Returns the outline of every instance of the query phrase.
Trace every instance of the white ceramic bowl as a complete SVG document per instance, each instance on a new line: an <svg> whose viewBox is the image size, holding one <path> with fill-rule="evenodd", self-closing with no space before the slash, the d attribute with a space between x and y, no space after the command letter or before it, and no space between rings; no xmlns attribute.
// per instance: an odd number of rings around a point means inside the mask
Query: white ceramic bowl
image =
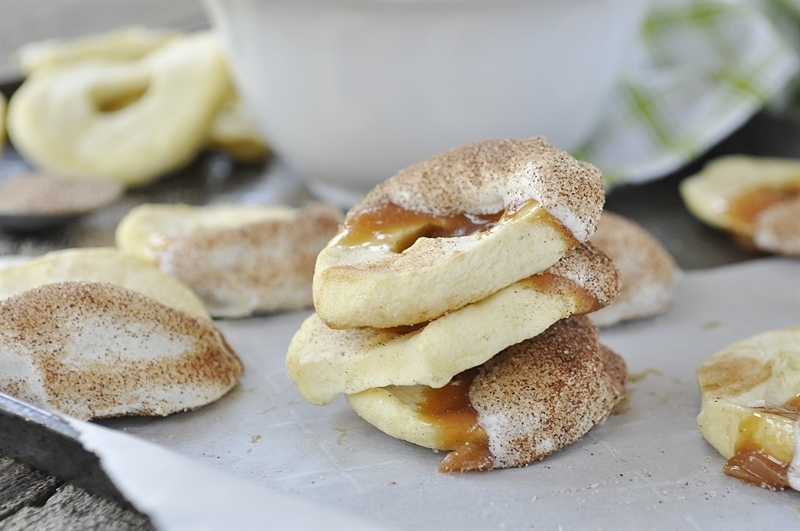
<svg viewBox="0 0 800 531"><path fill-rule="evenodd" d="M279 157L321 198L347 207L370 188L408 165L458 145L489 138L547 136L552 143L570 151L585 141L598 120L643 18L647 2L604 1L456 2L418 1L290 1L206 0L210 21L222 36L237 85L259 128Z"/></svg>

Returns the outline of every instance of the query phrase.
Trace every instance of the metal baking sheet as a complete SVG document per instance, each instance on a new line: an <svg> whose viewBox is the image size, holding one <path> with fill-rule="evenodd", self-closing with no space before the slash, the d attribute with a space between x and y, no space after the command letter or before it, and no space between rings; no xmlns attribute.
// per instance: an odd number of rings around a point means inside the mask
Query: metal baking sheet
<svg viewBox="0 0 800 531"><path fill-rule="evenodd" d="M287 345L307 311L217 323L245 364L242 384L220 401L200 410L163 418L125 418L101 423L272 490L390 528L405 529L490 529L585 528L798 529L798 492L774 492L746 485L721 473L724 459L703 440L695 424L700 402L694 371L709 355L732 342L762 331L800 324L800 262L791 259L769 258L685 274L669 312L661 316L603 330L600 338L627 360L630 376L628 397L607 420L577 443L528 467L483 473L441 474L436 468L443 455L388 437L359 419L341 399L326 407L309 405L301 398L283 369Z"/></svg>

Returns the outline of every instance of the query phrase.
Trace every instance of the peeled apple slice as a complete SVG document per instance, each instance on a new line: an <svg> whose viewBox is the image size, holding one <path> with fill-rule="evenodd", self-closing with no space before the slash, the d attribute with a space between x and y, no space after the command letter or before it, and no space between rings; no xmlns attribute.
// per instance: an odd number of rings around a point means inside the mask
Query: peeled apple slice
<svg viewBox="0 0 800 531"><path fill-rule="evenodd" d="M112 248L83 248L55 251L21 264L0 269L0 300L40 286L45 284L70 281L106 282L122 286L138 292L163 304L186 313L196 318L210 321L210 317L203 303L190 289L173 277L163 272L150 263Z"/></svg>
<svg viewBox="0 0 800 531"><path fill-rule="evenodd" d="M123 60L131 61L140 59L167 43L179 35L178 31L129 26L94 35L90 35L74 39L51 39L25 44L16 51L15 56L20 68L24 74L29 75L38 70L90 59Z"/></svg>
<svg viewBox="0 0 800 531"><path fill-rule="evenodd" d="M724 469L725 473L761 487L779 490L790 488L800 491L800 326L763 333L733 344L711 356L697 371L702 400L701 411L697 420L702 435L724 457L729 460Z"/></svg>
<svg viewBox="0 0 800 531"><path fill-rule="evenodd" d="M39 169L109 180L131 187L147 184L189 163L205 144L209 127L229 91L230 81L223 50L214 32L198 32L182 38L172 40L137 61L92 59L34 71L9 100L7 128L10 139L23 157Z"/></svg>
<svg viewBox="0 0 800 531"><path fill-rule="evenodd" d="M0 303L0 390L28 402L81 419L103 418L127 415L164 415L197 408L217 400L235 386L242 372L242 364L212 321L193 317L125 287L103 282L72 281L45 284L4 299Z"/></svg>
<svg viewBox="0 0 800 531"><path fill-rule="evenodd" d="M121 250L156 264L162 271L178 279L198 295L212 316L231 318L248 316L253 314L300 309L312 306L312 282L316 256L334 234L342 216L339 210L321 203L314 203L302 208L279 206L208 205L202 206L163 204L147 204L134 208L118 225L115 236L117 247Z"/></svg>
<svg viewBox="0 0 800 531"><path fill-rule="evenodd" d="M797 206L793 206L800 192L800 160L795 159L759 157L736 155L718 158L705 166L699 173L689 177L681 183L680 192L687 209L696 217L710 226L729 232L743 246L770 252L792 255L800 254L800 223Z"/></svg>
<svg viewBox="0 0 800 531"><path fill-rule="evenodd" d="M122 251L152 262L157 262L160 254L177 240L208 232L235 229L250 224L270 220L279 221L292 219L295 212L294 208L279 206L217 205L200 207L186 204L145 204L134 208L123 218L117 227L115 237L117 247Z"/></svg>

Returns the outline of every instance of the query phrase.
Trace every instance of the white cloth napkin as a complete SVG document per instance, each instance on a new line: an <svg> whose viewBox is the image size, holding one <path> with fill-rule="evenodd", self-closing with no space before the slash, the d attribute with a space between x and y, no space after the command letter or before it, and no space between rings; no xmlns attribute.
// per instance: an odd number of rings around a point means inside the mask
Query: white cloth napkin
<svg viewBox="0 0 800 531"><path fill-rule="evenodd" d="M604 118L591 138L575 155L600 167L610 188L618 184L640 182L660 177L680 168L732 133L754 114L780 95L800 72L800 60L796 42L792 43L785 32L800 35L800 1L706 1L661 0L654 2L640 33L639 43L610 103ZM777 13L785 25L782 32L769 13Z"/></svg>

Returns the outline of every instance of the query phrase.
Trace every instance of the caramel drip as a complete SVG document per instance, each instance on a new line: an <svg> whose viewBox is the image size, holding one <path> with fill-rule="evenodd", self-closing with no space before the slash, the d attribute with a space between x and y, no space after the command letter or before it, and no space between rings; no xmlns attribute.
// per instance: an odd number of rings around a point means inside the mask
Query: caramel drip
<svg viewBox="0 0 800 531"><path fill-rule="evenodd" d="M446 456L439 465L438 470L444 473L478 471L484 471L493 469L494 465L494 458L490 451L487 438L487 441L466 442L450 452Z"/></svg>
<svg viewBox="0 0 800 531"><path fill-rule="evenodd" d="M505 211L484 215L463 214L445 215L433 215L405 209L393 203L388 203L359 212L347 217L333 243L343 246L387 246L394 252L401 252L411 246L419 237L440 238L466 236L489 230L496 225L511 220L516 216L539 206L537 201L529 201L525 206L513 212ZM544 209L535 208L545 213Z"/></svg>
<svg viewBox="0 0 800 531"><path fill-rule="evenodd" d="M768 453L752 441L751 434L754 428L752 424L758 420L757 415L751 415L741 421L734 455L730 458L723 468L725 474L751 484L773 490L782 490L789 487L788 478L789 463L784 463Z"/></svg>
<svg viewBox="0 0 800 531"><path fill-rule="evenodd" d="M778 415L797 421L800 417L800 393L788 400L785 404L775 407L754 408L755 412L742 419L738 428L739 434L736 441L734 454L728 461L724 467L723 472L744 482L773 490L782 490L789 487L788 472L790 464L772 455L755 441L755 436L764 413Z"/></svg>
<svg viewBox="0 0 800 531"><path fill-rule="evenodd" d="M727 208L727 214L731 217L741 221L747 224L753 224L760 213L771 206L794 195L800 193L800 188L790 187L791 188L779 189L763 188L752 191L735 198L730 201Z"/></svg>
<svg viewBox="0 0 800 531"><path fill-rule="evenodd" d="M440 464L439 470L443 472L459 472L477 470L490 470L493 466L493 457L489 449L487 435L478 422L478 416L469 399L469 389L478 369L470 369L457 375L447 384L440 388L426 388L420 406L419 414L426 420L437 427L437 446L441 448L453 449Z"/></svg>

